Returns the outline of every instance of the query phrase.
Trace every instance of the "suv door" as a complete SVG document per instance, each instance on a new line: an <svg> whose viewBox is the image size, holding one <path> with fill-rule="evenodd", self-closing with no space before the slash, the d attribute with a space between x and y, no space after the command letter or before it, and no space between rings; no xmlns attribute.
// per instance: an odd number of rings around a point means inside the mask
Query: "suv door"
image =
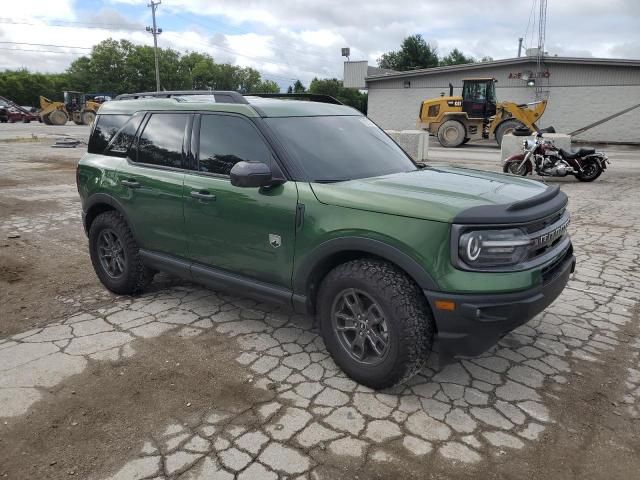
<svg viewBox="0 0 640 480"><path fill-rule="evenodd" d="M186 157L185 143L192 115L185 113L151 113L144 119L141 132L136 138L117 172L116 198L125 210L140 248L182 256L186 256L187 247L184 226L183 203L182 195Z"/></svg>
<svg viewBox="0 0 640 480"><path fill-rule="evenodd" d="M240 188L231 185L229 173L234 164L240 161L261 161L271 166L274 176L283 176L272 151L265 139L253 123L244 117L231 114L200 114L194 121L192 145L194 154L192 169L185 174L184 191L185 218L190 257L195 262L290 289L294 253L296 209L298 194L295 182L289 181L273 188ZM195 277L198 271L195 267L192 270Z"/></svg>

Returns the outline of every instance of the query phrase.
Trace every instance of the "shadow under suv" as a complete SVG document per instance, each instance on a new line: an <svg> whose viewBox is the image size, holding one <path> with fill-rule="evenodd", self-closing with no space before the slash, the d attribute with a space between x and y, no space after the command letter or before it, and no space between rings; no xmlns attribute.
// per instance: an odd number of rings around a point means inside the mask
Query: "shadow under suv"
<svg viewBox="0 0 640 480"><path fill-rule="evenodd" d="M408 379L422 368L437 334L441 350L464 355L478 355L547 307L561 293L575 265L568 226L567 197L558 188L513 176L461 168L438 168L416 164L378 127L359 112L328 97L300 101L244 96L234 92L166 92L126 95L101 107L92 129L88 150L78 165L77 179L92 262L101 283L117 294L136 294L161 270L218 289L230 289L265 300L285 303L301 313L316 314L324 340L336 363L354 380L373 388L385 388Z"/></svg>

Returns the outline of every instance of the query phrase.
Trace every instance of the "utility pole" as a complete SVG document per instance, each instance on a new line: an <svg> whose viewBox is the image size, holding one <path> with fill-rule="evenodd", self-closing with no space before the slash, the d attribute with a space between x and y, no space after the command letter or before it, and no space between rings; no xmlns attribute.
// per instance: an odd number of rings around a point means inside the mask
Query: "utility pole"
<svg viewBox="0 0 640 480"><path fill-rule="evenodd" d="M523 37L519 38L518 51L518 57L521 57L521 53L522 49Z"/></svg>
<svg viewBox="0 0 640 480"><path fill-rule="evenodd" d="M152 33L154 40L154 48L155 64L156 86L156 91L159 92L160 90L159 63L158 59L158 55L157 36L162 33L162 28L157 28L156 21L156 12L157 6L161 4L161 0L155 1L151 0L147 6L152 8L152 15L153 27L146 26L146 31Z"/></svg>

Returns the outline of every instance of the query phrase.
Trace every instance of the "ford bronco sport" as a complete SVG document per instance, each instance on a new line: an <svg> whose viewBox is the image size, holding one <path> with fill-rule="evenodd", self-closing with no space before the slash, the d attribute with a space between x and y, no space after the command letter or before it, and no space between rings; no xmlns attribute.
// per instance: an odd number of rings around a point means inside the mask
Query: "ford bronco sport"
<svg viewBox="0 0 640 480"><path fill-rule="evenodd" d="M513 176L463 168L417 165L384 132L362 114L328 97L297 101L241 95L234 92L176 92L156 94L130 94L101 106L93 126L87 152L79 163L77 178L92 263L99 279L112 292L132 295L144 289L159 270L219 289L230 289L265 300L281 302L300 312L316 314L326 346L338 365L353 379L372 388L384 388L406 380L421 369L437 336L440 351L476 356L495 344L501 337L542 311L560 294L576 264L568 232L567 196L556 187Z"/></svg>

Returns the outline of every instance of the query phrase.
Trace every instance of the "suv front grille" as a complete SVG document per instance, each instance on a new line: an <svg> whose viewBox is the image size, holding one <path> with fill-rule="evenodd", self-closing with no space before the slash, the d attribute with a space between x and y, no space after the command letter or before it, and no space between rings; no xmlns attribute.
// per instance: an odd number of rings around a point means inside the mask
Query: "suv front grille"
<svg viewBox="0 0 640 480"><path fill-rule="evenodd" d="M563 209L544 219L536 221L526 225L524 227L527 233L534 233L545 228L546 227L558 221L565 213L565 209Z"/></svg>
<svg viewBox="0 0 640 480"><path fill-rule="evenodd" d="M560 245L567 236L567 229L570 221L568 212L563 210L545 219L531 224L523 226L529 234L531 241L527 254L527 261L534 260L550 252Z"/></svg>

